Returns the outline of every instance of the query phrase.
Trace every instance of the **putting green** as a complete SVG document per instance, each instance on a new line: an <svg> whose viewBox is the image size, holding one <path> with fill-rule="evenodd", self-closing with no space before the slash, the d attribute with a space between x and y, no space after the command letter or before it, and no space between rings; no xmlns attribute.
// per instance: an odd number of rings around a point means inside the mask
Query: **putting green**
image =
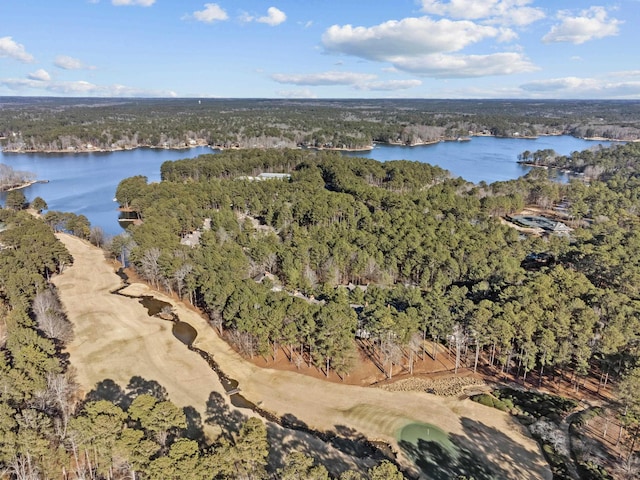
<svg viewBox="0 0 640 480"><path fill-rule="evenodd" d="M436 442L452 457L456 457L458 453L458 449L450 440L448 434L436 426L431 424L421 423L410 423L401 429L397 437L400 444L407 442L415 447L419 448L422 442Z"/></svg>

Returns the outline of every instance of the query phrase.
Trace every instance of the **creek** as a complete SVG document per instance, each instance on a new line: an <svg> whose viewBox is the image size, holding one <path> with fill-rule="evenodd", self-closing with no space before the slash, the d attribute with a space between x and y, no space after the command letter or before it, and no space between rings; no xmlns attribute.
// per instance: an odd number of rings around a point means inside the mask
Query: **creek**
<svg viewBox="0 0 640 480"><path fill-rule="evenodd" d="M312 436L330 445L337 450L345 454L363 459L368 458L378 461L386 459L395 462L395 454L389 445L383 442L369 441L363 437L351 438L344 437L333 431L320 431L309 427L297 419L286 416L282 417L262 408L241 395L241 389L238 381L227 376L215 360L212 354L193 345L197 337L197 330L187 322L183 322L173 310L171 304L158 299L150 295L136 296L121 292L128 286L127 276L121 268L117 273L123 280L123 286L111 293L137 301L146 309L149 316L164 321L172 322L172 333L176 340L186 345L188 349L196 353L206 361L221 383L233 406L237 408L251 410L258 415L265 421L272 422L286 429L302 432Z"/></svg>

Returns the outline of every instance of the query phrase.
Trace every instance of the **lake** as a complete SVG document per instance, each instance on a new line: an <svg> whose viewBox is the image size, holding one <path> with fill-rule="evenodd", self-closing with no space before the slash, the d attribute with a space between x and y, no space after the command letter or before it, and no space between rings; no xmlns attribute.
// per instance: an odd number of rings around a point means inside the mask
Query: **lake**
<svg viewBox="0 0 640 480"><path fill-rule="evenodd" d="M432 145L414 146L377 145L373 150L366 152L348 152L348 156L357 156L384 161L400 159L415 160L432 164L448 170L455 176L459 176L470 182L477 183L483 181L490 183L515 179L526 174L531 168L517 163L518 155L527 150L533 152L538 150L551 149L562 155L568 155L575 151L581 151L600 144L607 146L612 142L591 141L568 136L545 136L534 139L516 138L499 138L487 136L471 137L471 141L455 142L440 142Z"/></svg>
<svg viewBox="0 0 640 480"><path fill-rule="evenodd" d="M46 201L50 210L66 211L85 215L93 226L100 226L108 235L115 235L122 232L118 222L117 204L113 200L118 183L125 178L137 175L145 175L150 182L160 182L160 167L164 161L195 157L199 155L213 152L209 147L197 147L185 150L140 149L110 152L63 154L49 154L39 153L17 154L0 152L0 162L10 166L15 170L34 172L39 180L49 180L47 184L35 184L23 190L29 202L38 195ZM0 193L0 200L4 203L4 194Z"/></svg>
<svg viewBox="0 0 640 480"><path fill-rule="evenodd" d="M49 180L47 184L35 184L24 190L25 195L29 201L38 196L46 201L50 210L66 211L85 215L93 226L99 226L109 235L116 235L122 231L117 221L118 213L113 199L117 185L122 179L137 175L144 175L152 182L160 181L160 166L164 161L195 157L202 154L216 152L207 147L196 147L188 150L142 149L100 153L50 154L39 153L19 154L0 152L0 162L16 170L34 172L39 180ZM489 183L517 178L527 173L529 168L517 164L517 155L526 150L533 151L550 148L564 155L600 144L609 146L609 142L588 141L568 136L549 136L536 139L509 139L490 137L474 137L468 142L441 142L437 144L411 147L380 145L368 152L351 152L345 155L365 157L383 161L401 159L432 163L450 171L455 175L475 183L482 181ZM3 204L5 194L0 193L0 200Z"/></svg>

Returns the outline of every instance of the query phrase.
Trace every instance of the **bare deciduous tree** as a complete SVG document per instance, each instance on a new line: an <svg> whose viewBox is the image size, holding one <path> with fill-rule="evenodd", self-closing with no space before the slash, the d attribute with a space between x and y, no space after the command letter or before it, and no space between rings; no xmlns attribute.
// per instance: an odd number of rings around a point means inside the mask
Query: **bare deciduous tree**
<svg viewBox="0 0 640 480"><path fill-rule="evenodd" d="M100 226L95 226L90 229L89 241L94 245L101 248L104 243L105 239L105 235L103 230Z"/></svg>
<svg viewBox="0 0 640 480"><path fill-rule="evenodd" d="M67 319L63 309L54 291L47 289L37 294L33 302L32 309L36 317L39 329L48 337L66 343L73 339L73 329L71 324Z"/></svg>
<svg viewBox="0 0 640 480"><path fill-rule="evenodd" d="M385 339L381 341L380 350L383 362L388 367L388 371L387 376L391 380L393 371L393 366L399 364L401 361L403 356L402 354L402 350L395 340L391 335L387 335Z"/></svg>
<svg viewBox="0 0 640 480"><path fill-rule="evenodd" d="M158 286L160 275L159 259L161 254L160 248L154 247L145 251L141 259L141 272L144 278L152 283L157 288Z"/></svg>
<svg viewBox="0 0 640 480"><path fill-rule="evenodd" d="M232 330L229 334L229 339L236 347L242 355L249 356L251 359L256 354L257 346L256 340L254 336L247 332L241 332L237 330Z"/></svg>
<svg viewBox="0 0 640 480"><path fill-rule="evenodd" d="M76 406L78 389L78 385L75 380L73 371L69 370L63 374L47 374L47 396L48 400L56 409L59 414L60 421L56 425L56 429L59 437L63 439L66 437L68 424Z"/></svg>
<svg viewBox="0 0 640 480"><path fill-rule="evenodd" d="M455 360L455 369L454 373L457 374L461 364L461 358L462 350L466 343L467 338L463 327L459 324L455 324L453 332L450 338L450 342L454 344L456 353Z"/></svg>
<svg viewBox="0 0 640 480"><path fill-rule="evenodd" d="M12 460L8 464L9 470L13 475L16 480L39 480L41 477L36 465L32 461L31 456L28 451L24 453L26 454L14 456Z"/></svg>
<svg viewBox="0 0 640 480"><path fill-rule="evenodd" d="M415 355L420 352L423 347L423 337L421 333L416 333L411 336L408 344L409 352L409 370L410 374L413 374L413 368L415 360Z"/></svg>
<svg viewBox="0 0 640 480"><path fill-rule="evenodd" d="M216 310L214 310L209 313L209 321L210 325L218 330L220 336L223 334L223 320L222 316L220 312Z"/></svg>
<svg viewBox="0 0 640 480"><path fill-rule="evenodd" d="M185 263L177 269L174 273L173 278L176 284L176 290L179 297L182 298L184 285L184 280L189 273L193 270L193 266L191 264Z"/></svg>

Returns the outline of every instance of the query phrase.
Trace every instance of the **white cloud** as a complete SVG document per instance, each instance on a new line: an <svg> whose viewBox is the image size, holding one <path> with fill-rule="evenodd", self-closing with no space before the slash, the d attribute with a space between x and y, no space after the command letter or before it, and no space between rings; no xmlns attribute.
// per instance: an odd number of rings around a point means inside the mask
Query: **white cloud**
<svg viewBox="0 0 640 480"><path fill-rule="evenodd" d="M34 60L34 56L28 53L23 45L16 42L9 36L4 37L0 37L0 58L7 57L26 63L32 63Z"/></svg>
<svg viewBox="0 0 640 480"><path fill-rule="evenodd" d="M521 89L541 97L570 98L640 98L640 80L632 81L617 81L610 78L594 78L565 77L559 78L534 81L521 85Z"/></svg>
<svg viewBox="0 0 640 480"><path fill-rule="evenodd" d="M595 88L598 83L595 79L574 77L566 77L561 78L533 81L522 85L521 88L528 91L537 92L548 92L566 90L571 90L589 88Z"/></svg>
<svg viewBox="0 0 640 480"><path fill-rule="evenodd" d="M59 68L66 70L95 69L95 67L87 66L79 59L64 55L60 55L55 58L54 65Z"/></svg>
<svg viewBox="0 0 640 480"><path fill-rule="evenodd" d="M537 69L522 53L508 52L480 55L470 55L454 54L465 47L489 38L502 40L508 37L509 29L480 25L467 20L455 21L444 19L435 21L426 16L420 18L407 18L400 21L391 21L372 27L332 26L324 34L322 40L327 51L356 56L367 60L388 62L397 69L417 74L439 78L455 78L491 75L504 75L532 71Z"/></svg>
<svg viewBox="0 0 640 480"><path fill-rule="evenodd" d="M239 20L244 23L254 22L263 23L272 26L276 26L286 21L287 17L285 13L275 7L269 7L267 11L267 15L259 17L256 17L246 12L244 12L239 16Z"/></svg>
<svg viewBox="0 0 640 480"><path fill-rule="evenodd" d="M368 82L361 85L356 85L356 88L360 90L387 91L392 91L403 90L413 88L422 85L422 82L419 80L413 79L411 80L400 80L382 81Z"/></svg>
<svg viewBox="0 0 640 480"><path fill-rule="evenodd" d="M45 92L59 95L72 96L76 95L85 96L120 97L177 97L176 93L172 91L141 89L118 84L110 85L99 85L84 81L71 81L57 82L46 79L44 74L48 74L44 70L40 70L23 79L0 79L0 86L4 86L15 91L23 91L34 90L37 92Z"/></svg>
<svg viewBox="0 0 640 480"><path fill-rule="evenodd" d="M112 4L116 6L140 6L147 7L152 6L155 2L157 0L112 0Z"/></svg>
<svg viewBox="0 0 640 480"><path fill-rule="evenodd" d="M322 36L323 45L330 52L347 54L371 60L386 61L391 57L398 56L410 56L457 51L469 45L485 39L498 37L501 33L499 29L489 26L484 26L468 21L453 21L445 19L435 21L428 17L408 18L398 21L393 20L371 27L354 27L350 25L341 26L333 25Z"/></svg>
<svg viewBox="0 0 640 480"><path fill-rule="evenodd" d="M286 21L286 14L282 11L275 7L269 7L267 11L267 15L259 18L256 21L260 23L264 23L271 26L276 26Z"/></svg>
<svg viewBox="0 0 640 480"><path fill-rule="evenodd" d="M534 0L451 0L447 2L436 0L422 0L422 9L425 13L451 17L451 18L473 20L482 20L488 23L493 23L506 25L524 26L546 17L542 9L529 6Z"/></svg>
<svg viewBox="0 0 640 480"><path fill-rule="evenodd" d="M579 16L571 16L571 12L563 11L557 13L561 23L554 25L548 33L543 38L544 43L561 42L569 42L575 44L581 44L594 39L598 39L618 34L619 26L623 22L613 18L608 18L608 14L604 7L598 6L593 6L588 9L581 11Z"/></svg>
<svg viewBox="0 0 640 480"><path fill-rule="evenodd" d="M403 90L419 86L423 83L418 79L402 80L378 81L377 75L373 74L350 72L342 72L331 71L313 74L275 74L270 77L278 83L306 86L350 86L358 90L392 91L399 90Z"/></svg>
<svg viewBox="0 0 640 480"><path fill-rule="evenodd" d="M625 78L634 77L640 77L640 70L624 70L626 71L621 71L611 72L609 75L613 77L621 77Z"/></svg>
<svg viewBox="0 0 640 480"><path fill-rule="evenodd" d="M313 74L274 74L270 77L278 83L313 86L328 85L353 85L365 83L376 79L376 75L372 74L349 72L342 72L330 71Z"/></svg>
<svg viewBox="0 0 640 480"><path fill-rule="evenodd" d="M304 89L300 90L285 90L277 91L276 94L280 97L294 99L303 99L307 98L312 99L318 96L308 89Z"/></svg>
<svg viewBox="0 0 640 480"><path fill-rule="evenodd" d="M216 21L224 21L228 19L228 15L225 10L221 8L218 4L212 3L208 3L204 5L204 9L200 11L195 11L192 16L195 20L207 23L212 23Z"/></svg>
<svg viewBox="0 0 640 480"><path fill-rule="evenodd" d="M500 75L507 75L538 70L539 69L520 53L509 52L484 55L458 55L436 54L414 57L402 57L394 59L393 63L398 69L420 75L438 78L463 78Z"/></svg>
<svg viewBox="0 0 640 480"><path fill-rule="evenodd" d="M453 98L464 99L477 98L481 99L486 98L502 99L509 98L525 98L522 90L515 87L504 87L500 86L486 87L481 87L467 84L466 86L458 88L448 88L448 85L433 92L433 98Z"/></svg>
<svg viewBox="0 0 640 480"><path fill-rule="evenodd" d="M32 80L40 81L41 82L46 82L51 80L51 77L49 73L43 69L38 69L38 70L29 74L28 73L28 78Z"/></svg>

